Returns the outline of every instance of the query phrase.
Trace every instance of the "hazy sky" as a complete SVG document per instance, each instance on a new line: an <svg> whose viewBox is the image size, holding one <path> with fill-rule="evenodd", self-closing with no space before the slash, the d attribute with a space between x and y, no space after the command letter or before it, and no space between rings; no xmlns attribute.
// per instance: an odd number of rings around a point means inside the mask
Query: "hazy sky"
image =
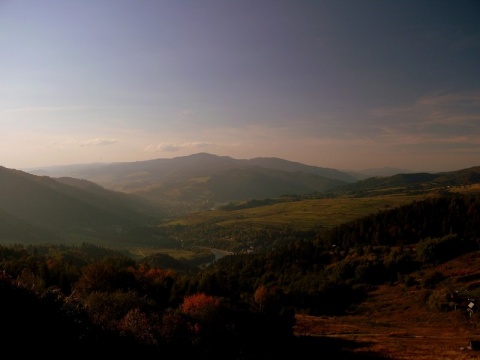
<svg viewBox="0 0 480 360"><path fill-rule="evenodd" d="M321 1L237 0L0 0L0 165L18 169L43 166L97 162L134 161L182 156L203 152L243 159L258 157L276 157L322 167L356 170L386 166L417 171L449 171L480 165L480 0L474 0L325 0Z"/></svg>

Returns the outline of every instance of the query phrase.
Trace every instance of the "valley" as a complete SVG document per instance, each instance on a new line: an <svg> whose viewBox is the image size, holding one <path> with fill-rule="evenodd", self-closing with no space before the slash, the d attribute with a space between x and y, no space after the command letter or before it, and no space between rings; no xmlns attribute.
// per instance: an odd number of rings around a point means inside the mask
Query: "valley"
<svg viewBox="0 0 480 360"><path fill-rule="evenodd" d="M84 173L116 181L135 191L124 192L81 178L30 174L12 169L0 168L0 240L2 255L0 265L8 276L3 279L5 290L17 294L16 287L35 290L30 296L48 299L51 291L61 291L67 302L81 303L93 324L125 336L126 329L133 342L128 345L140 351L136 341L146 341L150 347L142 349L159 355L158 341L171 341L174 351L194 351L199 338L205 341L205 354L212 350L218 336L231 336L228 341L245 343L245 360L281 355L310 360L320 354L327 358L366 359L479 359L478 350L471 346L480 336L477 311L468 312L468 304L480 300L480 237L478 225L480 221L480 167L439 174L401 174L354 180L339 173L271 159L256 159L253 166L233 159L202 154L173 161L175 171L168 172L168 181L154 163L120 164L83 169ZM284 343L262 335L270 332L289 339ZM206 159L210 166L185 169L197 161ZM207 313L191 313L199 300ZM230 324L216 314L228 312ZM176 346L187 336L189 347ZM255 354L254 348L261 345L265 355ZM191 309L185 308L184 299L192 299ZM170 333L169 321L179 322ZM201 331L203 325L217 335ZM326 181L324 177L329 174L335 176ZM136 325L144 321L142 330ZM131 306L142 308L140 313Z"/></svg>

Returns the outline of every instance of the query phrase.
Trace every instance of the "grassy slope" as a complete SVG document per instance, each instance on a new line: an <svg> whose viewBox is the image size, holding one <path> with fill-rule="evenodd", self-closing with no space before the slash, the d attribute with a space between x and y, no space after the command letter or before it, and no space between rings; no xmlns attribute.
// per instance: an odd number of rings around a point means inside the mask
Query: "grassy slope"
<svg viewBox="0 0 480 360"><path fill-rule="evenodd" d="M328 339L334 342L340 340L356 343L348 351L357 355L375 354L388 359L421 359L425 360L448 359L480 359L480 352L468 349L470 340L480 340L480 331L478 314L468 318L464 307L459 306L455 311L442 311L431 309L424 301L429 293L446 294L450 289L462 292L468 288L470 294L478 293L479 285L474 275L480 275L480 252L465 255L434 268L428 269L423 273L414 273L419 279L430 272L439 271L445 276L445 280L436 285L434 289L427 289L417 286L407 287L402 283L378 286L371 291L367 301L350 314L338 317L317 317L297 314L296 332L299 337L312 338L323 338L326 344ZM463 281L466 275L472 275L473 280Z"/></svg>
<svg viewBox="0 0 480 360"><path fill-rule="evenodd" d="M398 206L423 198L424 196L391 195L385 196L366 198L317 199L286 202L265 206L232 211L216 210L195 212L180 218L166 222L162 226L174 226L179 224L187 226L192 226L203 223L213 223L227 227L233 224L247 228L262 227L268 227L279 228L290 227L301 230L314 230L320 228L329 228L362 216ZM126 250L136 258L142 258L157 253L166 254L176 259L191 259L198 255L194 251L184 249L158 246L131 246Z"/></svg>
<svg viewBox="0 0 480 360"><path fill-rule="evenodd" d="M284 202L270 205L232 211L216 210L196 212L168 222L163 225L194 225L207 222L225 226L235 223L236 225L243 224L247 227L257 226L280 227L290 226L299 230L309 230L321 228L330 228L357 218L406 204L416 200L420 200L431 195L386 195L375 197L357 198L314 199Z"/></svg>

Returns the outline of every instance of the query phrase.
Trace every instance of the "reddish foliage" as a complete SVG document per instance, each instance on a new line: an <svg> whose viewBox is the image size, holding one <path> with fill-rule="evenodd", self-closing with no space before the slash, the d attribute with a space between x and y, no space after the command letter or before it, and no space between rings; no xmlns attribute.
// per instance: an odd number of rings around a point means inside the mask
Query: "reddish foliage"
<svg viewBox="0 0 480 360"><path fill-rule="evenodd" d="M184 298L184 302L181 306L181 311L185 314L197 319L202 320L211 320L214 318L220 307L220 299L213 296L209 296L203 293L198 293Z"/></svg>

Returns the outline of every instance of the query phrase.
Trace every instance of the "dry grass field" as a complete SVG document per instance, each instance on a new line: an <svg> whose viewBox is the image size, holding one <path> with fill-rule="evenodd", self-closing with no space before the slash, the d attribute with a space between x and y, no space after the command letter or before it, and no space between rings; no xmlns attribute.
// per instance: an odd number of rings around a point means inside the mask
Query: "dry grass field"
<svg viewBox="0 0 480 360"><path fill-rule="evenodd" d="M401 206L414 201L418 201L434 195L429 194L421 195L394 194L371 197L357 198L311 199L295 201L288 201L275 204L230 211L220 210L202 211L191 213L174 220L169 221L162 225L170 226L181 225L190 226L205 223L214 223L221 226L239 226L243 225L248 228L255 227L277 227L282 228L289 226L299 230L309 230L321 228L330 228L349 221L385 210Z"/></svg>
<svg viewBox="0 0 480 360"><path fill-rule="evenodd" d="M466 293L464 289L475 289L477 281L475 275L480 274L480 253L473 253L441 265L427 271L440 271L446 278L433 289L427 289L417 286L407 287L401 283L376 287L369 295L368 301L360 305L350 313L344 316L328 317L318 317L298 314L295 331L300 340L305 342L305 350L304 359L309 359L311 351L320 352L324 351L325 357L318 356L318 358L377 359L429 360L448 359L480 359L480 349L470 348L470 342L480 340L480 315L476 314L469 318L465 308L460 307L456 310L445 311L429 308L426 299L430 293L447 294L449 289L456 289ZM467 283L461 280L470 279Z"/></svg>

